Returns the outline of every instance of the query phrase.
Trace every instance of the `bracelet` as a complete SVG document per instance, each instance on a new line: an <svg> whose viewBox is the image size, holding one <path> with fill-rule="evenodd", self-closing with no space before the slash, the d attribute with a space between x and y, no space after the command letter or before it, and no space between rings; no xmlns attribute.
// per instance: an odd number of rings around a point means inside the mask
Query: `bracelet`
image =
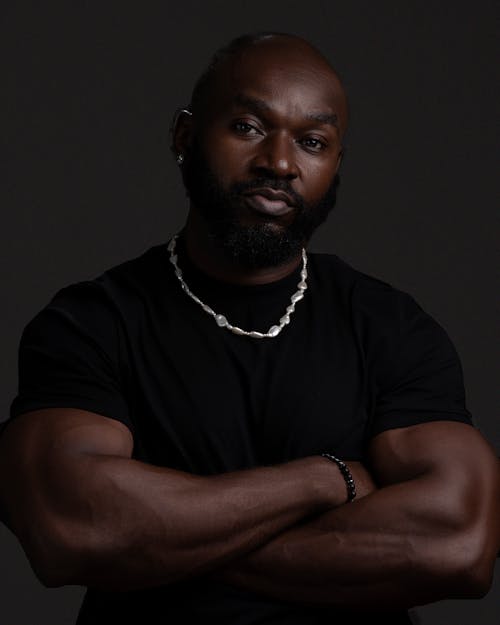
<svg viewBox="0 0 500 625"><path fill-rule="evenodd" d="M347 491L347 502L352 502L356 495L356 490L354 481L351 473L349 469L345 463L331 454L327 453L322 453L321 456L324 457L333 462L338 466L346 483Z"/></svg>

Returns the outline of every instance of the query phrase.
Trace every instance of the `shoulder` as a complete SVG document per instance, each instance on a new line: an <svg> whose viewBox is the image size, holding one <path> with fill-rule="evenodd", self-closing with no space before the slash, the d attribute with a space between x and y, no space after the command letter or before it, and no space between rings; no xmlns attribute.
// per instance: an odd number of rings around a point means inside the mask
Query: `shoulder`
<svg viewBox="0 0 500 625"><path fill-rule="evenodd" d="M353 313L365 318L377 318L389 314L401 313L404 308L423 310L411 294L400 289L376 276L363 272L335 254L315 253L311 256L319 282L331 284L335 289L344 294L349 300Z"/></svg>
<svg viewBox="0 0 500 625"><path fill-rule="evenodd" d="M392 354L403 349L408 353L414 351L420 354L426 350L433 351L437 346L456 357L456 351L447 332L441 323L419 303L414 295L395 286L377 277L361 271L334 254L313 254L313 262L320 281L331 283L339 293L339 300L343 301L345 310L350 320L350 326L365 356L371 355L378 360L382 360L384 355Z"/></svg>
<svg viewBox="0 0 500 625"><path fill-rule="evenodd" d="M166 242L148 248L138 255L120 263L108 269L94 280L107 284L149 285L168 275L169 258Z"/></svg>
<svg viewBox="0 0 500 625"><path fill-rule="evenodd" d="M58 363L76 363L76 359L87 362L99 362L110 368L125 368L126 338L131 324L135 324L140 317L139 310L152 287L147 282L152 279L150 270L158 264L154 259L160 246L155 246L137 257L113 266L94 278L72 283L58 290L43 307L30 317L22 332L19 347L19 359L32 370L36 365L45 369L50 365L58 368L58 375L63 373Z"/></svg>
<svg viewBox="0 0 500 625"><path fill-rule="evenodd" d="M471 424L473 418L465 405L465 393L461 361L456 348L445 328L417 302L413 295L394 286L385 281L356 269L341 259L332 255L320 255L321 272L336 284L336 288L345 295L346 308L349 319L349 329L362 358L373 400L373 408L370 424L370 435L373 436L385 430L404 427L438 419L460 421Z"/></svg>
<svg viewBox="0 0 500 625"><path fill-rule="evenodd" d="M366 287L378 289L394 289L393 286L379 278L362 271L336 254L328 253L310 252L307 256L314 265L315 269L320 275L336 281L345 286L353 286L359 283Z"/></svg>
<svg viewBox="0 0 500 625"><path fill-rule="evenodd" d="M90 282L92 288L106 294L112 301L124 297L128 294L138 297L152 296L164 285L171 272L168 272L168 265L169 261L166 243L150 247L139 255L109 268Z"/></svg>
<svg viewBox="0 0 500 625"><path fill-rule="evenodd" d="M45 306L33 317L28 326L37 322L40 316L56 316L72 320L85 320L96 323L96 330L105 333L105 327L98 324L105 324L107 320L126 315L134 301L140 301L153 296L158 287L160 275L165 268L168 257L165 245L158 245L149 248L139 255L115 265L92 278L68 284L56 291Z"/></svg>

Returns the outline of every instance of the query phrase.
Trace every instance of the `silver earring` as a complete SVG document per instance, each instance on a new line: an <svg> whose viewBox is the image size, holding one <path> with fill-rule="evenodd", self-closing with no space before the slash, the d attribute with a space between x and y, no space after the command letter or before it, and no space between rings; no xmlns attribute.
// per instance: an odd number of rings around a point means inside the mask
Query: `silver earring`
<svg viewBox="0 0 500 625"><path fill-rule="evenodd" d="M180 153L179 153L176 158L176 161L178 165L181 165L184 161L184 156Z"/></svg>

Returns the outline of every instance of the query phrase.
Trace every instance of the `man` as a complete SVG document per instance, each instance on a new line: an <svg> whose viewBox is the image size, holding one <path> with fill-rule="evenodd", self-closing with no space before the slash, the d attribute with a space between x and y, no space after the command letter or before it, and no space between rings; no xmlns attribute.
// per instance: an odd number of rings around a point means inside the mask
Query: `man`
<svg viewBox="0 0 500 625"><path fill-rule="evenodd" d="M457 353L445 331L409 295L352 268L335 255L306 254L307 241L333 208L348 114L346 98L339 78L324 57L304 40L280 33L241 37L219 52L195 87L190 107L179 112L173 124L173 147L191 203L187 222L180 235L93 279L63 288L26 327L20 345L20 388L0 443L0 502L6 524L16 533L39 579L48 587L77 584L89 587L77 623L215 623L219 624L408 623L407 608L448 597L482 597L488 590L499 542L499 471L494 451L473 426L465 406L462 373Z"/></svg>

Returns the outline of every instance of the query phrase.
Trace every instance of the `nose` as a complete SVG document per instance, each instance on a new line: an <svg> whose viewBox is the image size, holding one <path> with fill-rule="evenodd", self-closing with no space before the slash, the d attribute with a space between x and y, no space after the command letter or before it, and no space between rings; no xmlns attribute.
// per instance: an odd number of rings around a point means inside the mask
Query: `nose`
<svg viewBox="0 0 500 625"><path fill-rule="evenodd" d="M252 161L252 168L253 172L260 176L292 180L298 176L298 169L295 160L295 153L293 140L285 134L277 133L269 133L265 139L259 142L256 154Z"/></svg>

